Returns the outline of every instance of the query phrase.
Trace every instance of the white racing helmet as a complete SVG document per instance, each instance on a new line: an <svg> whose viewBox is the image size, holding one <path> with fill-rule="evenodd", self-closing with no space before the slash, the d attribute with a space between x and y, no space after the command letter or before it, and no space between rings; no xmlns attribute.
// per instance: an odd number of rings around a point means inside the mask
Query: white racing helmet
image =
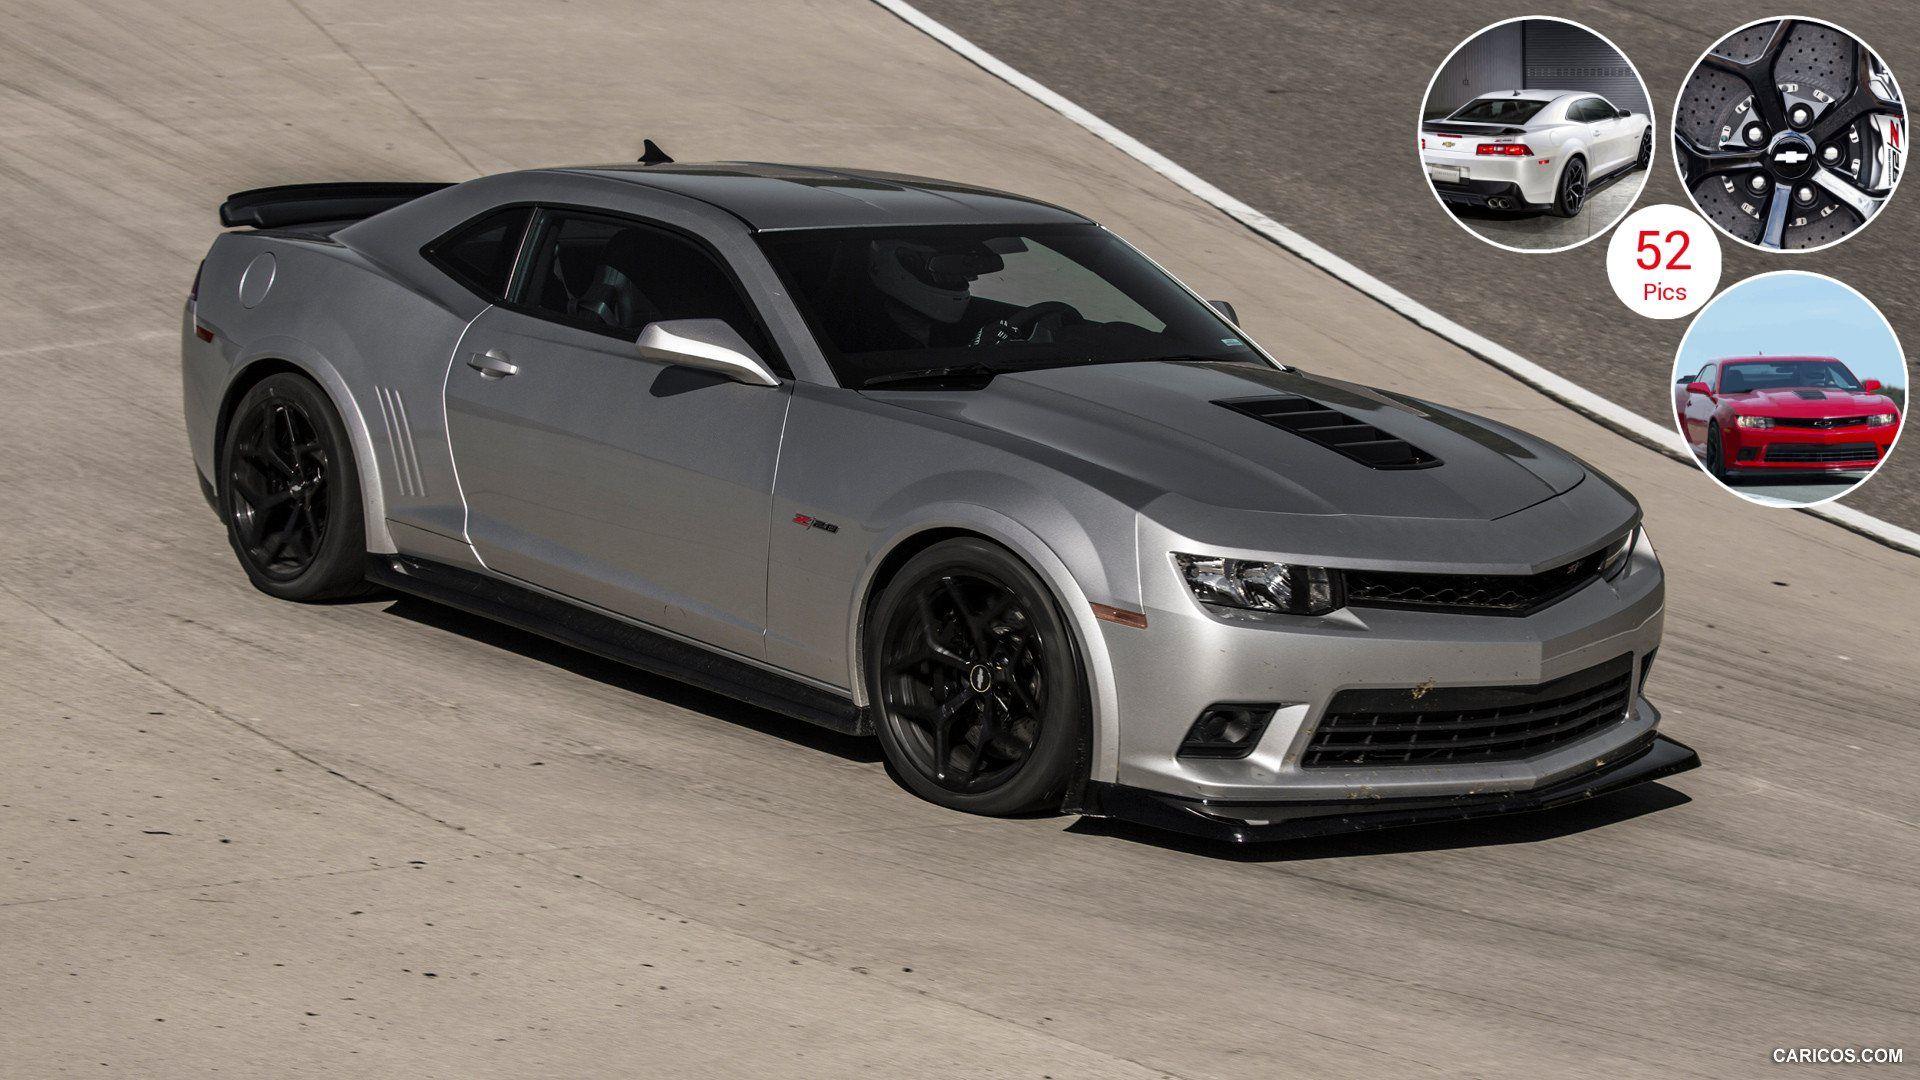
<svg viewBox="0 0 1920 1080"><path fill-rule="evenodd" d="M962 317L970 300L969 283L980 275L1001 269L1000 257L985 249L946 251L927 245L895 240L877 240L870 245L869 268L874 286L887 296L925 317L951 325Z"/></svg>

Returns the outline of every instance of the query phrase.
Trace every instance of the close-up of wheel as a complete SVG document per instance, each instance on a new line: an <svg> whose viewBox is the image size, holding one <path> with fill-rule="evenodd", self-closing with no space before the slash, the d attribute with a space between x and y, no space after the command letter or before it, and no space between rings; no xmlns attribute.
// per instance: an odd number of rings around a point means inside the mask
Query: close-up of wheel
<svg viewBox="0 0 1920 1080"><path fill-rule="evenodd" d="M1749 245L1774 250L1814 250L1842 241L1875 217L1898 183L1904 159L1906 111L1895 77L1874 51L1852 34L1832 24L1806 19L1779 19L1752 23L1723 38L1697 61L1677 98L1673 123L1676 165L1686 189L1703 216L1728 235Z"/></svg>
<svg viewBox="0 0 1920 1080"><path fill-rule="evenodd" d="M1005 550L979 539L963 538L939 543L911 559L885 588L868 621L868 682L877 733L898 777L914 793L943 806L979 814L1008 815L1056 809L1079 761L1086 717L1086 690L1071 636L1048 590L1035 574Z"/></svg>
<svg viewBox="0 0 1920 1080"><path fill-rule="evenodd" d="M234 410L221 445L218 500L233 549L252 582L263 591L285 600L316 600L341 598L364 590L364 531L357 474L344 427L324 393L306 377L285 372L271 375L248 390Z"/></svg>
<svg viewBox="0 0 1920 1080"><path fill-rule="evenodd" d="M1583 159L1575 158L1568 163L1560 181L1552 207L1552 213L1558 217L1572 218L1579 214L1587 195L1587 178L1586 167Z"/></svg>

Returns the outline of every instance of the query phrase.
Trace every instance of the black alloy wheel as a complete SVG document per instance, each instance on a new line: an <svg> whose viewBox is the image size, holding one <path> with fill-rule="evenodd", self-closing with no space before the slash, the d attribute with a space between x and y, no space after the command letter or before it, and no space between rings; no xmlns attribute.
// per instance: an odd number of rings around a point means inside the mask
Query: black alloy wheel
<svg viewBox="0 0 1920 1080"><path fill-rule="evenodd" d="M1580 212L1587 193L1586 170L1584 159L1576 158L1569 162L1563 174L1559 192L1552 209L1556 215L1569 218L1577 216Z"/></svg>
<svg viewBox="0 0 1920 1080"><path fill-rule="evenodd" d="M1721 40L1694 66L1681 90L1676 106L1675 152L1686 189L1703 215L1734 238L1768 249L1809 249L1837 242L1866 224L1885 204L1899 175L1897 143L1906 122L1906 109L1891 74L1872 49L1839 28L1817 21L1786 19L1752 24Z"/></svg>
<svg viewBox="0 0 1920 1080"><path fill-rule="evenodd" d="M1650 167L1652 155L1652 142L1651 125L1643 135L1643 137L1635 166L1636 170L1644 170Z"/></svg>
<svg viewBox="0 0 1920 1080"><path fill-rule="evenodd" d="M870 695L883 748L906 786L930 801L976 813L1009 814L1056 809L1076 763L1084 725L1084 681L1064 622L1040 580L1009 553L983 541L964 538L939 544L911 560L885 589L870 624Z"/></svg>
<svg viewBox="0 0 1920 1080"><path fill-rule="evenodd" d="M1716 423L1709 427L1706 464L1708 472L1715 478L1723 481L1727 480L1727 474L1721 430Z"/></svg>
<svg viewBox="0 0 1920 1080"><path fill-rule="evenodd" d="M343 427L320 389L302 376L282 372L268 377L247 392L229 420L220 452L219 501L233 547L249 577L264 591L286 599L323 599L349 595L364 589L364 525L361 516L358 482Z"/></svg>

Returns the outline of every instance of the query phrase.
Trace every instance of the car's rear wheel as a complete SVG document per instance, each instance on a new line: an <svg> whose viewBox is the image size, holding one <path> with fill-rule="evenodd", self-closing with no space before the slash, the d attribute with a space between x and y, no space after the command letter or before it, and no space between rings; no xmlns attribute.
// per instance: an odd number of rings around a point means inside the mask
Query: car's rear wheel
<svg viewBox="0 0 1920 1080"><path fill-rule="evenodd" d="M1048 589L1032 571L1007 551L983 540L964 538L942 542L912 558L883 590L866 627L868 688L878 734L890 764L906 787L931 802L972 813L1006 815L1057 809L1079 763L1087 710L1085 682L1068 627Z"/></svg>
<svg viewBox="0 0 1920 1080"><path fill-rule="evenodd" d="M1708 434L1706 467L1710 475L1725 482L1727 477L1721 428L1715 423L1710 426Z"/></svg>
<svg viewBox="0 0 1920 1080"><path fill-rule="evenodd" d="M1551 210L1554 215L1569 218L1579 215L1587 193L1586 165L1583 159L1577 157L1570 161L1563 172Z"/></svg>
<svg viewBox="0 0 1920 1080"><path fill-rule="evenodd" d="M304 376L284 371L269 376L246 391L227 424L218 459L218 502L234 552L251 580L260 590L290 601L335 599L365 591L365 539L357 472L344 426L323 391Z"/></svg>

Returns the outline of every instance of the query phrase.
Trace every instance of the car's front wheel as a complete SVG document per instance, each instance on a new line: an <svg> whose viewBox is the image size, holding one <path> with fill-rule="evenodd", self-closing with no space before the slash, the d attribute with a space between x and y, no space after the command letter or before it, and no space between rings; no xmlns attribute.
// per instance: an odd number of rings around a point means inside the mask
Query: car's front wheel
<svg viewBox="0 0 1920 1080"><path fill-rule="evenodd" d="M365 591L365 540L357 471L345 428L324 392L308 378L283 371L269 376L247 390L228 422L218 456L218 502L235 553L252 582L264 592L289 600L327 600Z"/></svg>
<svg viewBox="0 0 1920 1080"><path fill-rule="evenodd" d="M1568 163L1562 175L1551 210L1554 215L1569 218L1577 216L1583 206L1587 192L1587 173L1584 159L1576 157Z"/></svg>
<svg viewBox="0 0 1920 1080"><path fill-rule="evenodd" d="M1728 478L1726 470L1723 441L1720 427L1715 423L1709 427L1707 444L1706 465L1708 473L1717 479L1724 481Z"/></svg>
<svg viewBox="0 0 1920 1080"><path fill-rule="evenodd" d="M1644 170L1650 167L1653 149L1651 127L1643 135L1635 166L1636 170Z"/></svg>
<svg viewBox="0 0 1920 1080"><path fill-rule="evenodd" d="M1079 763L1087 710L1085 682L1070 633L1048 589L1028 567L1004 549L980 539L963 538L942 542L913 557L886 586L873 609L866 634L869 697L882 747L902 782L917 795L941 805L975 814L1006 815L1057 809Z"/></svg>

